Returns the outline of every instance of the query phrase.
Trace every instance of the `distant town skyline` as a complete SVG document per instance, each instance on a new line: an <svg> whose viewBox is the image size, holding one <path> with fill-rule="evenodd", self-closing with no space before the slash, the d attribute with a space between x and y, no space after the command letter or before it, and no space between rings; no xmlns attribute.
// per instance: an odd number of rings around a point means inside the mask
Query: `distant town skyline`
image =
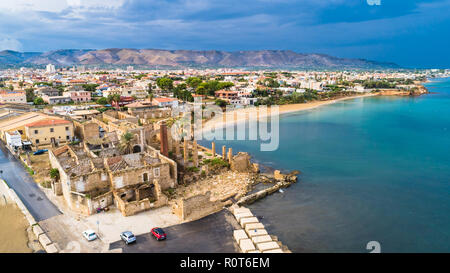
<svg viewBox="0 0 450 273"><path fill-rule="evenodd" d="M450 27L450 0L419 0L403 1L399 0L381 1L381 5L369 5L367 0L282 0L277 2L266 0L239 1L191 0L157 1L131 0L14 0L0 2L0 50L31 51L47 51L61 49L145 48L203 50L222 50L229 51L270 49L291 50L301 53L320 53L347 58L362 58L372 60L393 62L406 67L449 67L450 59L448 52L450 45L449 31Z"/></svg>

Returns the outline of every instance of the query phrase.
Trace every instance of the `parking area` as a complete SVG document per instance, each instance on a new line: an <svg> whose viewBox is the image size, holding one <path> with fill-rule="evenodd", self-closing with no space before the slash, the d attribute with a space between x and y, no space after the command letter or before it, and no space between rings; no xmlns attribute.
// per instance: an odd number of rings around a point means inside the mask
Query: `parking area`
<svg viewBox="0 0 450 273"><path fill-rule="evenodd" d="M82 232L90 228L84 224L84 223L64 214L62 214L39 222L39 224L48 237L56 244L58 249L60 252L77 253L97 253L110 251L107 243L99 239L89 242L82 236Z"/></svg>
<svg viewBox="0 0 450 273"><path fill-rule="evenodd" d="M110 250L121 249L125 253L234 253L238 252L238 248L233 238L233 230L240 227L230 212L226 210L222 211L196 221L185 223L164 228L167 235L167 239L162 241L157 241L152 237L150 232L136 236L137 242L129 245L119 240L110 244Z"/></svg>

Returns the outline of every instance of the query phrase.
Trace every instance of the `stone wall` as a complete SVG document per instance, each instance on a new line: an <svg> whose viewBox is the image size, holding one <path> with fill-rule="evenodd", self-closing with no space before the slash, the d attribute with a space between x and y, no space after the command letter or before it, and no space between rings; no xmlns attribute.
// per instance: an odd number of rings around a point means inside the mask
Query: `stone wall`
<svg viewBox="0 0 450 273"><path fill-rule="evenodd" d="M99 138L99 129L98 127L99 125L93 122L91 122L81 123L77 121L73 121L74 127L74 132L76 136L80 139L84 140L85 139Z"/></svg>
<svg viewBox="0 0 450 273"><path fill-rule="evenodd" d="M143 177L146 172L149 182L153 179L159 179L162 190L164 190L173 186L173 182L170 178L170 169L169 164L165 163L160 164L146 166L130 169L129 168L119 171L111 172L109 173L111 182L113 189L119 189L125 187L136 185L144 183ZM154 175L159 172L159 177Z"/></svg>
<svg viewBox="0 0 450 273"><path fill-rule="evenodd" d="M188 198L184 198L176 201L172 206L172 212L179 217L182 221L190 221L199 219L204 217L215 212L219 211L223 208L225 204L220 200L216 201L211 201L211 192L206 192L208 193L196 195Z"/></svg>

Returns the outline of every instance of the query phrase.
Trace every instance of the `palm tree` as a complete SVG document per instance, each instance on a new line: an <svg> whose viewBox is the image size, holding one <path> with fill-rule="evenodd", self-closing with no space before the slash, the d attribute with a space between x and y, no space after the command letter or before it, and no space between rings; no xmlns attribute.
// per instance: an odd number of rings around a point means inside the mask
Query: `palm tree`
<svg viewBox="0 0 450 273"><path fill-rule="evenodd" d="M56 181L58 181L60 177L59 170L57 168L54 168L50 169L49 173L51 178L55 180Z"/></svg>
<svg viewBox="0 0 450 273"><path fill-rule="evenodd" d="M120 150L125 153L131 153L133 146L133 141L134 137L132 133L128 132L126 132L126 133L122 135L121 140L120 146Z"/></svg>

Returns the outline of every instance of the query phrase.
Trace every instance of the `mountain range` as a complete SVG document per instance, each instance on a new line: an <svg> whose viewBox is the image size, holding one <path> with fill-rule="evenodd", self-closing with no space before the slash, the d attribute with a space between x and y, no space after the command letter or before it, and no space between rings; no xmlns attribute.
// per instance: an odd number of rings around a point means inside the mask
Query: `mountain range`
<svg viewBox="0 0 450 273"><path fill-rule="evenodd" d="M233 51L235 52L211 50L207 51L183 50L139 49L117 48L93 50L64 49L46 52L20 52L8 50L0 51L0 66L6 66L35 65L39 66L51 63L57 66L88 65L133 65L155 67L161 66L172 67L190 67L194 66L211 67L257 67L280 68L305 68L340 69L344 68L369 69L399 68L398 64L358 59L339 58L323 54L303 54L288 50Z"/></svg>

